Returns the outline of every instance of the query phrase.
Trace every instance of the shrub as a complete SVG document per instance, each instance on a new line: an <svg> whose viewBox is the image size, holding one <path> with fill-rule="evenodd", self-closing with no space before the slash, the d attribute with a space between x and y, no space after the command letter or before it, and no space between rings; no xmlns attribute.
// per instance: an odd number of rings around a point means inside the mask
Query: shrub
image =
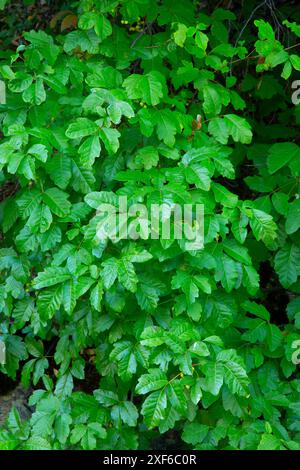
<svg viewBox="0 0 300 470"><path fill-rule="evenodd" d="M6 85L7 104L1 105L2 140L0 145L1 221L3 246L0 250L0 337L6 346L6 361L0 371L32 388L30 421L22 421L14 409L0 433L0 447L4 449L150 449L158 439L177 439L188 449L299 449L300 424L298 358L300 318L300 207L299 194L300 149L297 143L300 116L295 81L300 64L297 48L300 32L292 2L274 11L268 2L259 6L251 0L243 7L233 1L235 9L204 7L199 1L147 0L84 0L55 15L47 28L25 31L15 50L9 45L1 52L0 72ZM118 196L127 196L130 203L157 204L205 204L205 242L203 250L187 250L184 241L173 239L98 240L96 234L100 216L96 209L102 201L115 205Z"/></svg>

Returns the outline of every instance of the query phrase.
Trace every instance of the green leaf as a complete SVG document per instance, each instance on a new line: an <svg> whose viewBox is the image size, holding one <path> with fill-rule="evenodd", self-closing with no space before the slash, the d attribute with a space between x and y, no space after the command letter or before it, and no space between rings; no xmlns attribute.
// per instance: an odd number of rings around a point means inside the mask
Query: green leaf
<svg viewBox="0 0 300 470"><path fill-rule="evenodd" d="M287 218L285 227L288 234L292 234L296 232L300 227L300 199L298 199L289 204Z"/></svg>
<svg viewBox="0 0 300 470"><path fill-rule="evenodd" d="M91 135L95 134L99 129L96 123L86 118L82 118L80 117L74 122L69 125L66 131L66 136L71 139L76 139L85 137Z"/></svg>
<svg viewBox="0 0 300 470"><path fill-rule="evenodd" d="M209 171L204 167L202 167L200 163L192 163L187 167L185 169L185 173L187 181L191 184L195 184L197 188L201 189L205 191L209 191L210 189L211 180L209 175Z"/></svg>
<svg viewBox="0 0 300 470"><path fill-rule="evenodd" d="M38 405L36 409L31 418L32 430L34 438L36 436L43 438L48 436L52 430L52 426L59 408L59 398L52 396L48 397L50 398L45 398L39 401Z"/></svg>
<svg viewBox="0 0 300 470"><path fill-rule="evenodd" d="M270 351L274 351L281 345L282 341L282 334L279 328L275 325L268 325L267 340L267 341Z"/></svg>
<svg viewBox="0 0 300 470"><path fill-rule="evenodd" d="M205 343L201 341L196 341L195 344L194 342L190 348L191 353L192 353L198 356L203 357L209 356L210 354L209 350Z"/></svg>
<svg viewBox="0 0 300 470"><path fill-rule="evenodd" d="M25 442L24 446L24 450L30 450L28 451L39 450L51 450L51 445L47 439L37 436L32 436Z"/></svg>
<svg viewBox="0 0 300 470"><path fill-rule="evenodd" d="M37 276L34 281L35 288L38 289L51 286L62 283L70 279L70 273L65 269L67 268L53 267L47 267L44 272L40 272Z"/></svg>
<svg viewBox="0 0 300 470"><path fill-rule="evenodd" d="M257 448L259 450L269 450L267 451L274 450L279 450L281 447L281 443L277 436L273 436L275 435L264 433L266 434L262 434L262 436Z"/></svg>
<svg viewBox="0 0 300 470"><path fill-rule="evenodd" d="M248 224L248 217L237 209L235 209L231 214L230 220L232 225L231 228L233 234L235 238L238 242L242 244L244 243L247 236L247 228L246 228Z"/></svg>
<svg viewBox="0 0 300 470"><path fill-rule="evenodd" d="M119 140L120 134L116 129L103 127L100 131L100 137L104 144L106 149L109 153L116 153L119 148Z"/></svg>
<svg viewBox="0 0 300 470"><path fill-rule="evenodd" d="M65 189L68 185L71 178L71 160L68 156L64 155L55 155L54 157L48 160L46 166L46 170L49 174L53 182L61 189Z"/></svg>
<svg viewBox="0 0 300 470"><path fill-rule="evenodd" d="M165 109L160 111L156 116L156 122L157 134L158 138L164 142L167 146L172 147L175 142L175 135L177 131L177 127L178 125L176 117L172 111Z"/></svg>
<svg viewBox="0 0 300 470"><path fill-rule="evenodd" d="M55 422L55 432L58 439L61 444L65 444L69 435L70 429L70 425L72 422L72 418L67 413L63 413L59 416L58 416Z"/></svg>
<svg viewBox="0 0 300 470"><path fill-rule="evenodd" d="M78 23L78 26L79 28L84 30L93 28L94 27L97 16L98 15L93 12L87 12L80 16Z"/></svg>
<svg viewBox="0 0 300 470"><path fill-rule="evenodd" d="M233 208L237 206L238 200L238 196L232 193L223 186L219 184L214 182L212 186L213 191L216 199L216 201L221 203L226 207Z"/></svg>
<svg viewBox="0 0 300 470"><path fill-rule="evenodd" d="M55 45L52 37L41 30L37 31L24 32L25 39L31 43L33 47L37 49L42 56L44 58L48 61L49 65L53 65L57 58L60 51L59 46Z"/></svg>
<svg viewBox="0 0 300 470"><path fill-rule="evenodd" d="M187 399L184 392L184 387L180 380L173 380L168 384L167 389L167 396L172 406L179 414L184 415L186 411L187 407Z"/></svg>
<svg viewBox="0 0 300 470"><path fill-rule="evenodd" d="M154 106L158 104L163 96L163 77L159 72L153 71L143 75L133 74L124 80L123 85L126 91L128 98L133 99L142 99L146 104Z"/></svg>
<svg viewBox="0 0 300 470"><path fill-rule="evenodd" d="M78 151L80 155L80 160L83 166L89 167L93 165L95 160L95 159L99 157L101 152L101 147L100 142L98 136L91 136L86 139L83 142L80 146L78 150Z"/></svg>
<svg viewBox="0 0 300 470"><path fill-rule="evenodd" d="M220 114L222 107L222 98L215 87L211 85L206 85L203 89L204 100L203 107L205 113L207 117L213 116L213 117L219 114Z"/></svg>
<svg viewBox="0 0 300 470"><path fill-rule="evenodd" d="M167 406L166 392L158 390L151 393L145 400L142 406L141 412L144 417L145 423L150 430L159 425L165 416L165 410Z"/></svg>
<svg viewBox="0 0 300 470"><path fill-rule="evenodd" d="M228 114L224 116L224 120L226 124L227 128L228 134L232 136L233 140L236 142L240 142L244 144L250 144L252 139L252 134L251 127L245 119L233 114Z"/></svg>
<svg viewBox="0 0 300 470"><path fill-rule="evenodd" d="M208 126L208 130L211 135L219 142L224 145L226 145L228 141L229 135L228 128L225 120L219 117L217 117L210 120Z"/></svg>
<svg viewBox="0 0 300 470"><path fill-rule="evenodd" d="M223 246L224 250L228 255L234 259L247 265L251 265L251 259L246 248L241 245L240 245L233 239L228 239L228 238L223 241Z"/></svg>
<svg viewBox="0 0 300 470"><path fill-rule="evenodd" d="M107 18L103 15L100 15L94 12L86 12L80 16L78 24L79 28L85 30L89 29L94 28L97 35L102 41L107 37L112 34L112 29L111 24Z"/></svg>
<svg viewBox="0 0 300 470"><path fill-rule="evenodd" d="M26 191L16 200L21 216L25 218L29 217L33 210L34 210L38 207L42 197L42 194L34 188L30 191Z"/></svg>
<svg viewBox="0 0 300 470"><path fill-rule="evenodd" d="M196 379L194 385L192 385L191 390L191 395L190 393L191 400L194 405L197 405L201 399L203 394L202 393L202 383L200 378Z"/></svg>
<svg viewBox="0 0 300 470"><path fill-rule="evenodd" d="M113 285L118 275L118 261L114 258L112 257L102 263L103 270L101 271L101 275L105 288L108 289Z"/></svg>
<svg viewBox="0 0 300 470"><path fill-rule="evenodd" d="M178 29L174 32L174 40L176 44L180 47L183 47L184 44L186 39L186 33L188 28L183 24L179 23L178 25Z"/></svg>
<svg viewBox="0 0 300 470"><path fill-rule="evenodd" d="M73 378L71 372L69 372L64 374L57 380L55 390L55 395L61 399L64 397L71 395L73 388Z"/></svg>
<svg viewBox="0 0 300 470"><path fill-rule="evenodd" d="M242 306L245 310L258 317L269 322L270 320L270 314L266 308L262 305L255 302L247 301L245 301L242 305Z"/></svg>
<svg viewBox="0 0 300 470"><path fill-rule="evenodd" d="M222 254L217 261L217 268L215 278L217 281L221 281L222 285L227 292L231 292L235 287L238 279L239 273L238 268L238 264L226 255Z"/></svg>
<svg viewBox="0 0 300 470"><path fill-rule="evenodd" d="M206 51L209 40L208 36L200 31L197 31L196 35L195 36L195 42L197 46L205 52Z"/></svg>
<svg viewBox="0 0 300 470"><path fill-rule="evenodd" d="M67 34L65 38L64 47L64 51L69 54L75 49L78 48L83 52L87 52L91 54L96 54L99 49L99 44L101 41L99 37L92 31L80 31L76 30ZM74 68L76 72L76 67L74 67Z"/></svg>
<svg viewBox="0 0 300 470"><path fill-rule="evenodd" d="M289 57L290 61L292 65L295 70L300 71L300 57L294 54L291 54Z"/></svg>
<svg viewBox="0 0 300 470"><path fill-rule="evenodd" d="M37 78L34 84L30 85L30 87L25 90L24 91L22 95L23 100L27 103L31 103L36 105L38 106L42 104L46 99L46 94L43 81L41 78Z"/></svg>
<svg viewBox="0 0 300 470"><path fill-rule="evenodd" d="M28 149L28 153L34 156L39 160L44 163L46 162L48 156L48 152L46 147L42 144L35 144Z"/></svg>
<svg viewBox="0 0 300 470"><path fill-rule="evenodd" d="M195 422L191 423L186 423L183 431L182 438L186 443L194 445L199 444L204 440L207 435L209 430L209 426Z"/></svg>
<svg viewBox="0 0 300 470"><path fill-rule="evenodd" d="M285 143L276 143L270 147L267 162L268 168L271 174L275 173L281 168L286 165L292 160L296 160L300 161L300 148L296 144L287 142Z"/></svg>
<svg viewBox="0 0 300 470"><path fill-rule="evenodd" d="M63 305L66 312L70 315L73 311L76 305L76 287L74 283L73 279L69 279L63 284L62 297Z"/></svg>
<svg viewBox="0 0 300 470"><path fill-rule="evenodd" d="M237 394L242 396L246 396L249 394L248 389L249 380L247 374L234 350L225 350L218 353L217 360L221 362L223 367L224 379L225 382L232 394Z"/></svg>
<svg viewBox="0 0 300 470"><path fill-rule="evenodd" d="M138 380L138 382L136 388L136 392L139 394L145 394L152 391L158 390L162 388L168 384L168 381L166 376L165 373L158 369L153 369L147 374L142 375Z"/></svg>
<svg viewBox="0 0 300 470"><path fill-rule="evenodd" d="M73 186L76 192L80 192L84 194L90 192L93 188L95 180L93 173L90 169L84 167L78 162L74 158L71 161L71 166L73 178Z"/></svg>
<svg viewBox="0 0 300 470"><path fill-rule="evenodd" d="M56 77L43 75L42 77L44 82L51 88L55 91L60 94L67 94L67 89L62 82L58 79Z"/></svg>
<svg viewBox="0 0 300 470"><path fill-rule="evenodd" d="M62 283L67 279L64 277L60 277L59 286L52 289L46 290L41 292L38 297L38 310L41 317L47 319L52 318L54 314L58 311L63 299ZM46 277L45 282L48 282L48 279ZM50 283L52 278L50 276ZM44 280L42 277L42 283Z"/></svg>
<svg viewBox="0 0 300 470"><path fill-rule="evenodd" d="M250 225L253 231L254 236L258 241L261 240L267 245L272 243L276 239L277 235L277 227L274 221L272 216L268 214L263 211L256 209L252 209L252 217L250 220Z"/></svg>
<svg viewBox="0 0 300 470"><path fill-rule="evenodd" d="M223 368L221 364L217 362L209 362L203 366L203 371L205 375L205 389L213 395L218 395L221 388L223 384Z"/></svg>
<svg viewBox="0 0 300 470"><path fill-rule="evenodd" d="M280 281L283 286L287 288L291 285L296 282L298 277L300 274L300 249L295 244L286 243L283 248L278 251L275 257L275 269L279 276Z"/></svg>
<svg viewBox="0 0 300 470"><path fill-rule="evenodd" d="M136 407L132 402L128 401L125 401L119 405L116 405L112 407L111 413L112 419L116 421L117 423L121 421L129 426L133 427L136 426L138 417L138 412Z"/></svg>
<svg viewBox="0 0 300 470"><path fill-rule="evenodd" d="M114 348L110 355L110 359L118 362L118 367L120 376L125 380L128 380L136 371L137 364L136 359L131 342L127 341L122 341L115 344Z"/></svg>
<svg viewBox="0 0 300 470"><path fill-rule="evenodd" d="M43 199L45 203L50 209L53 213L59 217L64 217L68 214L70 210L71 204L68 200L68 194L64 192L57 188L53 188L47 189L43 194Z"/></svg>
<svg viewBox="0 0 300 470"><path fill-rule="evenodd" d="M101 310L101 305L103 294L103 285L101 281L99 281L96 286L92 289L90 296L91 304L99 313Z"/></svg>
<svg viewBox="0 0 300 470"><path fill-rule="evenodd" d="M118 268L117 266L118 274L118 278L121 284L128 290L132 292L136 292L137 287L136 286L138 281L133 264L128 260L124 258L118 260Z"/></svg>
<svg viewBox="0 0 300 470"><path fill-rule="evenodd" d="M112 27L110 21L103 15L98 15L97 19L96 19L94 28L97 35L100 39L102 41L107 37L111 35L112 33Z"/></svg>
<svg viewBox="0 0 300 470"><path fill-rule="evenodd" d="M151 146L149 146L139 149L135 160L137 164L141 165L147 170L151 169L153 167L157 166L159 160L159 156L158 152L155 148Z"/></svg>
<svg viewBox="0 0 300 470"><path fill-rule="evenodd" d="M5 376L21 383L4 402L0 392L0 449L147 450L182 434L183 448L205 450L299 449L299 407L300 249L300 157L297 129L300 119L299 53L295 46L300 35L295 2L265 2L257 8L254 2L231 2L235 8L226 8L230 2L211 2L160 0L85 0L81 2L60 2L1 2L6 29L1 33L0 94L1 131L0 161L0 389ZM192 208L194 233L202 221L196 219L204 206L204 246L187 243L187 229L179 240L178 214ZM170 222L162 207L177 211ZM155 225L155 206L160 212L159 231ZM119 231L127 219L128 237ZM58 4L50 18L48 5L52 3ZM143 225L153 229L149 237ZM265 12L271 19L258 19ZM12 401L16 406L6 416ZM181 220L182 230L189 221Z"/></svg>
<svg viewBox="0 0 300 470"><path fill-rule="evenodd" d="M30 216L27 222L27 225L31 228L32 232L37 232L38 230L42 233L46 232L50 227L53 219L52 220L52 215L50 210L49 207L43 204L39 204L41 205L35 207Z"/></svg>
<svg viewBox="0 0 300 470"><path fill-rule="evenodd" d="M10 0L1 0L0 3L0 9L3 10L8 2Z"/></svg>

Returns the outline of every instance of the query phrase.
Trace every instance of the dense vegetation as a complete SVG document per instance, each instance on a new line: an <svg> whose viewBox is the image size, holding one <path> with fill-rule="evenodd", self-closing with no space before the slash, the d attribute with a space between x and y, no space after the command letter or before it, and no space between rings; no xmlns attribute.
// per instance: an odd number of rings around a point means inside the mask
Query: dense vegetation
<svg viewBox="0 0 300 470"><path fill-rule="evenodd" d="M0 433L0 449L140 449L176 447L186 449L300 449L300 382L297 352L300 336L300 153L299 140L300 107L297 103L297 80L300 70L300 34L298 2L131 0L85 0L78 2L2 2L1 31L0 74L6 85L6 104L1 104L0 183L0 273L0 339L6 344L6 363L0 366L1 373L30 389L31 419L23 421L13 409ZM203 250L187 251L184 243L176 240L97 241L98 206L102 201L117 204L117 195L127 195L131 203L203 203L205 207L205 245Z"/></svg>

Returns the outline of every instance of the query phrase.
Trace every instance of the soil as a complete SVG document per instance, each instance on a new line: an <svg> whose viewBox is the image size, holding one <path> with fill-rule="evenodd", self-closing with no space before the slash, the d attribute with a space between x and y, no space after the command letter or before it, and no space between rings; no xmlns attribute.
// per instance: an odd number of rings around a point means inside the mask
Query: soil
<svg viewBox="0 0 300 470"><path fill-rule="evenodd" d="M0 427L4 424L7 417L12 408L12 407L16 407L20 415L21 419L25 420L29 418L31 414L32 410L30 410L27 404L28 397L30 394L30 390L25 390L22 385L15 382L3 374L0 373Z"/></svg>

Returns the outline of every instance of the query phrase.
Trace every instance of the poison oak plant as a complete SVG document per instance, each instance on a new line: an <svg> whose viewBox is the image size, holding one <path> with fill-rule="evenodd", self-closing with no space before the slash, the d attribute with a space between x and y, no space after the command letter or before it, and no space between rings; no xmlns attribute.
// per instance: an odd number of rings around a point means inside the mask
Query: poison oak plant
<svg viewBox="0 0 300 470"><path fill-rule="evenodd" d="M259 7L252 1L242 8L239 1L235 9L203 7L201 2L164 0L86 0L71 4L53 19L52 29L25 31L15 50L1 50L0 71L6 86L7 103L1 107L0 179L1 183L0 316L0 339L6 346L6 363L0 366L1 372L33 389L29 402L33 416L24 423L13 409L0 433L1 449L122 449L151 448L153 441L174 431L187 449L300 449L299 365L292 362L295 341L299 340L300 316L300 149L297 144L300 107L291 103L291 83L299 77L300 59L297 54L300 32L292 4L273 11L268 1ZM105 202L116 206L117 196L126 196L132 204L205 204L205 244L202 250L187 251L182 240L146 239L111 241L97 239L98 206Z"/></svg>

